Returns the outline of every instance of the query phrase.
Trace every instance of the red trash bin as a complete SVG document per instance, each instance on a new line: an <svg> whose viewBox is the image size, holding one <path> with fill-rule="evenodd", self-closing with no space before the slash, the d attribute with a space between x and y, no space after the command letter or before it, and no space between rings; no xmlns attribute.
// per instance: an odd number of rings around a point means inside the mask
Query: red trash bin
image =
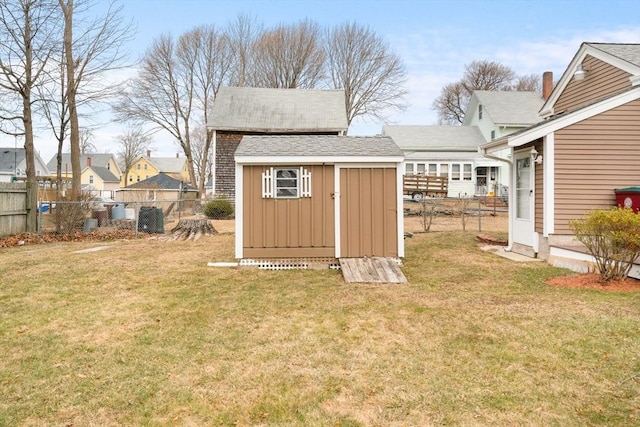
<svg viewBox="0 0 640 427"><path fill-rule="evenodd" d="M629 187L617 189L614 190L616 195L616 202L619 207L624 207L632 209L636 213L640 213L640 186L632 186L634 187Z"/></svg>

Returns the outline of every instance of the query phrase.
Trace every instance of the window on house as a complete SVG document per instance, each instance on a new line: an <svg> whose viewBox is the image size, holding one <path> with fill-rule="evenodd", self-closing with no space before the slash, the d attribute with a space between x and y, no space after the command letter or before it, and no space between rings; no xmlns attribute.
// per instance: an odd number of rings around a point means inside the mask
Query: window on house
<svg viewBox="0 0 640 427"><path fill-rule="evenodd" d="M446 163L442 163L444 164L440 164L440 176L443 176L448 177L449 173L449 165Z"/></svg>
<svg viewBox="0 0 640 427"><path fill-rule="evenodd" d="M460 180L460 164L452 164L451 167L451 180Z"/></svg>
<svg viewBox="0 0 640 427"><path fill-rule="evenodd" d="M139 162L137 165L137 170L140 170L141 168Z"/></svg>
<svg viewBox="0 0 640 427"><path fill-rule="evenodd" d="M93 184L94 180L94 179L93 175L90 175L89 178L89 183L92 184Z"/></svg>
<svg viewBox="0 0 640 427"><path fill-rule="evenodd" d="M464 164L463 167L463 180L467 181L471 181L472 179L472 165L470 164Z"/></svg>
<svg viewBox="0 0 640 427"><path fill-rule="evenodd" d="M491 140L494 140L495 138L495 130L492 130L491 133Z"/></svg>
<svg viewBox="0 0 640 427"><path fill-rule="evenodd" d="M437 164L429 164L428 167L428 175L437 175Z"/></svg>
<svg viewBox="0 0 640 427"><path fill-rule="evenodd" d="M137 178L137 182L141 181L140 180L140 176L138 174Z"/></svg>
<svg viewBox="0 0 640 427"><path fill-rule="evenodd" d="M479 105L478 108L478 119L480 120L482 119L483 111L482 105Z"/></svg>
<svg viewBox="0 0 640 427"><path fill-rule="evenodd" d="M420 174L424 174L425 172L425 164L421 163L418 163L417 166L417 173Z"/></svg>
<svg viewBox="0 0 640 427"><path fill-rule="evenodd" d="M405 166L405 174L413 174L414 172L414 164L412 163L406 163Z"/></svg>
<svg viewBox="0 0 640 427"><path fill-rule="evenodd" d="M129 182L133 182L133 177L131 176L129 176Z"/></svg>
<svg viewBox="0 0 640 427"><path fill-rule="evenodd" d="M144 170L147 170L148 165L146 164L144 164Z"/></svg>
<svg viewBox="0 0 640 427"><path fill-rule="evenodd" d="M263 198L290 198L311 197L311 174L305 169L301 167L299 168L270 168L262 173L262 194Z"/></svg>

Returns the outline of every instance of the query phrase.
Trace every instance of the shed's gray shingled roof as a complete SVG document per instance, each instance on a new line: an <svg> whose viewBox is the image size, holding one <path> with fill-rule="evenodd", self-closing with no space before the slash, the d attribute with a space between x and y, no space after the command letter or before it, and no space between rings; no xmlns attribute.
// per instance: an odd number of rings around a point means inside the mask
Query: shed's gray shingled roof
<svg viewBox="0 0 640 427"><path fill-rule="evenodd" d="M345 95L343 90L280 89L264 88L232 87L224 87L219 90L214 101L210 120L208 124L211 129L233 131L278 132L288 131L295 132L311 132L315 131L334 132L346 131L348 127L345 103Z"/></svg>
<svg viewBox="0 0 640 427"><path fill-rule="evenodd" d="M403 151L442 151L446 152L459 151L477 151L477 147L486 142L478 127L474 126L415 126L393 125L383 126L383 134L391 137Z"/></svg>
<svg viewBox="0 0 640 427"><path fill-rule="evenodd" d="M640 44L622 44L600 43L585 43L595 49L597 49L617 57L634 65L640 67Z"/></svg>
<svg viewBox="0 0 640 427"><path fill-rule="evenodd" d="M244 136L237 148L235 153L236 157L240 156L265 157L289 157L293 156L324 157L403 157L403 153L391 137L379 136L360 137L352 136L320 135L288 135L286 136Z"/></svg>
<svg viewBox="0 0 640 427"><path fill-rule="evenodd" d="M494 91L478 90L473 93L478 98L479 104L483 105L483 112L489 115L495 125L522 125L527 126L539 122L541 118L538 113L545 101L539 92L519 91Z"/></svg>

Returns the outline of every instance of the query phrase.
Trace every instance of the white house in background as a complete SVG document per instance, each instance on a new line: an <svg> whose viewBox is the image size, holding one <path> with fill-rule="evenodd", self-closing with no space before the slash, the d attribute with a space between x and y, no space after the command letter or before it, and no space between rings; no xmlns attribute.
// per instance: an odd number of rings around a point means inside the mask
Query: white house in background
<svg viewBox="0 0 640 427"><path fill-rule="evenodd" d="M505 166L503 162L484 158L478 151L478 147L486 142L482 134L477 126L405 126L388 125L383 127L382 134L391 137L405 155L403 174L424 174L448 177L448 197L472 197L476 195L486 195L492 192L500 196L503 187L508 181L501 181L499 172L500 168Z"/></svg>
<svg viewBox="0 0 640 427"><path fill-rule="evenodd" d="M14 176L21 180L26 179L26 153L24 148L8 148L0 148L0 182L11 182ZM49 176L49 170L37 152L35 152L34 156L36 176L40 177Z"/></svg>
<svg viewBox="0 0 640 427"><path fill-rule="evenodd" d="M89 163L92 167L105 168L108 170L119 179L121 178L122 172L113 154L107 153L88 153L80 155L80 164L83 171ZM70 153L62 153L61 166L61 170L62 178L66 178L71 179L72 175L71 157ZM48 169L52 177L55 178L57 173L57 155L54 155L47 164Z"/></svg>

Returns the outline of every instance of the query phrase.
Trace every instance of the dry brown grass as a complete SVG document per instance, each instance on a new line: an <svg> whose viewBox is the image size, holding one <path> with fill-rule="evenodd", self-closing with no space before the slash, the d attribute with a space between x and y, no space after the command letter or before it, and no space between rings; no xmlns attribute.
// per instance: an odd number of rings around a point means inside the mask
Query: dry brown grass
<svg viewBox="0 0 640 427"><path fill-rule="evenodd" d="M4 351L0 363L0 425L202 425L327 426L530 425L635 425L640 418L640 295L557 288L544 285L548 277L567 273L541 264L521 265L478 250L473 233L456 231L419 234L408 240L404 270L410 284L389 286L345 285L338 271L268 271L209 268L207 262L233 260L233 234L226 233L232 222L213 222L222 234L190 242L166 242L157 238L127 241L63 243L0 250L0 342ZM97 252L78 252L99 246Z"/></svg>

